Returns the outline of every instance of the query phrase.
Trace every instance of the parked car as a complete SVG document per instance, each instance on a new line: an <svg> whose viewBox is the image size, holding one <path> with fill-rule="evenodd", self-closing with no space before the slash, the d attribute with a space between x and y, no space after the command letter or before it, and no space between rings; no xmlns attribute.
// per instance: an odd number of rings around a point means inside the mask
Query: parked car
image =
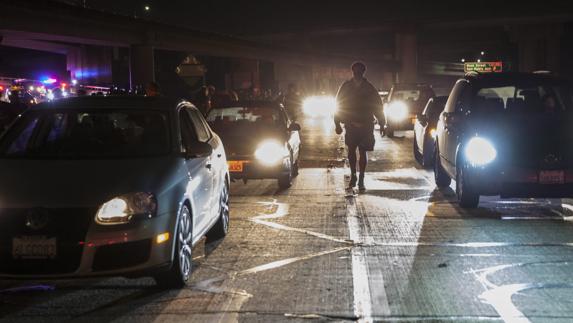
<svg viewBox="0 0 573 323"><path fill-rule="evenodd" d="M434 157L434 140L437 133L436 128L440 113L442 112L448 97L445 96L436 97L430 98L423 111L417 116L414 128L413 150L413 154L416 161L425 167L430 167L433 165Z"/></svg>
<svg viewBox="0 0 573 323"><path fill-rule="evenodd" d="M570 132L573 113L573 92L569 81L545 74L510 73L474 74L467 75L458 81L452 91L438 122L436 144L435 180L438 187L449 186L452 179L456 179L456 193L460 207L473 208L478 206L480 195L499 195L503 198L510 197L544 198L573 196L573 137Z"/></svg>
<svg viewBox="0 0 573 323"><path fill-rule="evenodd" d="M421 113L429 99L436 96L430 85L422 83L413 84L403 83L393 85L388 96L387 102L384 106L384 111L387 121L385 133L391 138L394 137L394 132L398 130L408 130L412 129L417 115Z"/></svg>
<svg viewBox="0 0 573 323"><path fill-rule="evenodd" d="M230 173L232 179L243 179L245 182L250 179L277 179L279 187L283 189L290 187L292 180L298 173L301 140L299 135L300 125L291 121L281 103L262 101L244 101L231 104L226 107L218 107L210 110L207 119L212 128L222 137L227 153Z"/></svg>
<svg viewBox="0 0 573 323"><path fill-rule="evenodd" d="M220 139L209 127L197 109L189 103L162 98L126 97L82 97L43 103L24 112L0 138L0 260L0 278L59 278L101 276L153 276L161 286L182 287L188 283L192 267L192 246L206 235L210 239L220 239L226 235L229 227L229 178L224 148Z"/></svg>

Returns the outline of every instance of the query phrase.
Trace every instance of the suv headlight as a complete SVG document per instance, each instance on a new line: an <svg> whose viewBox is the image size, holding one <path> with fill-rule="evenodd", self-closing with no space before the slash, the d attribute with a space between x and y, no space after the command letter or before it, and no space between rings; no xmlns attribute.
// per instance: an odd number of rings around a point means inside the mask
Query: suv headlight
<svg viewBox="0 0 573 323"><path fill-rule="evenodd" d="M487 140L483 138L479 137L473 137L468 143L465 148L465 155L468 161L473 165L478 166L482 166L490 163L495 160L497 156L497 152L494 146Z"/></svg>
<svg viewBox="0 0 573 323"><path fill-rule="evenodd" d="M157 202L155 197L152 193L139 192L137 193L127 194L112 199L101 206L96 215L96 222L103 225L122 224L128 223L134 216L141 216L150 218L156 215L157 207Z"/></svg>
<svg viewBox="0 0 573 323"><path fill-rule="evenodd" d="M385 110L385 115L390 119L394 121L401 121L407 118L408 116L408 107L406 103L402 101L394 101L387 105L387 106Z"/></svg>
<svg viewBox="0 0 573 323"><path fill-rule="evenodd" d="M263 164L268 166L272 166L276 165L284 159L288 155L288 151L285 146L274 140L269 140L261 143L258 147L255 152L255 156L257 160Z"/></svg>

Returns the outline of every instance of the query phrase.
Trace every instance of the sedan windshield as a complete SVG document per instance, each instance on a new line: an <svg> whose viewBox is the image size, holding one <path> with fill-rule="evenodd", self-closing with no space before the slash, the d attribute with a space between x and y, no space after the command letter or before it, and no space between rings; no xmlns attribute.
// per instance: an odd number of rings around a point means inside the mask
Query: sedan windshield
<svg viewBox="0 0 573 323"><path fill-rule="evenodd" d="M231 108L214 109L210 111L207 120L214 129L216 131L233 131L238 128L240 129L273 130L284 124L277 110L272 108L250 107L235 107Z"/></svg>
<svg viewBox="0 0 573 323"><path fill-rule="evenodd" d="M9 129L0 142L0 156L11 158L37 158L60 159L89 158L123 158L162 155L169 153L170 145L168 127L168 116L162 112L150 110L88 110L65 109L67 110L58 110L31 111Z"/></svg>

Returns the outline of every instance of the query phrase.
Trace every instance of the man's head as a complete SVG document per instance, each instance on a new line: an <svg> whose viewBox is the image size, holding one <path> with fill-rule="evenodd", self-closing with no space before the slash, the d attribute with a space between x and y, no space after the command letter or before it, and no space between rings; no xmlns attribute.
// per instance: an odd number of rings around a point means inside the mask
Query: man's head
<svg viewBox="0 0 573 323"><path fill-rule="evenodd" d="M366 71L366 66L364 63L360 62L356 62L351 65L351 69L353 74L353 77L358 79L363 78L364 74Z"/></svg>

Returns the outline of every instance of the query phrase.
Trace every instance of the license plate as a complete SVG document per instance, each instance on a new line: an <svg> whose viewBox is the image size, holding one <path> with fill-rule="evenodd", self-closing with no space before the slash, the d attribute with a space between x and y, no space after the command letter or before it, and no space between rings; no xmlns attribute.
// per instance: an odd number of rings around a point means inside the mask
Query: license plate
<svg viewBox="0 0 573 323"><path fill-rule="evenodd" d="M565 181L565 175L564 171L540 171L539 176L539 183L542 184L563 184Z"/></svg>
<svg viewBox="0 0 573 323"><path fill-rule="evenodd" d="M48 238L44 236L26 236L24 237L17 237L13 238L12 251L13 258L18 259L52 259L56 257L57 251L57 245L56 238Z"/></svg>
<svg viewBox="0 0 573 323"><path fill-rule="evenodd" d="M229 171L232 172L243 172L243 168L244 162L242 161L228 161Z"/></svg>

